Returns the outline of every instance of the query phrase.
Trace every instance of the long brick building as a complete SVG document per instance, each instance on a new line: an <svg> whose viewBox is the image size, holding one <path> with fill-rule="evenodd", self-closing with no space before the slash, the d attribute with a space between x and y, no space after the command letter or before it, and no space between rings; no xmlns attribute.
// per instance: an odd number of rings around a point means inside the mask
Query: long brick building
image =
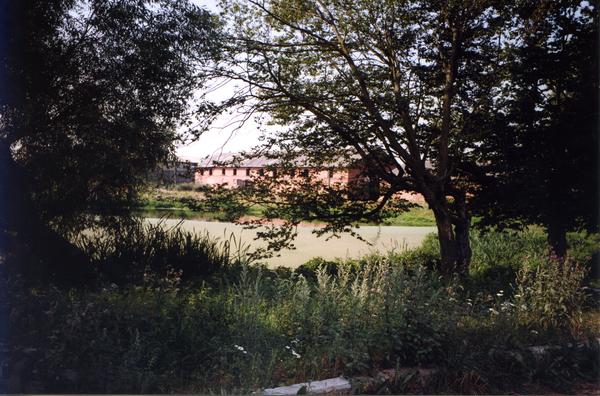
<svg viewBox="0 0 600 396"><path fill-rule="evenodd" d="M276 167L278 160L262 157L250 160L244 160L235 166L228 165L228 166L219 165L219 163L229 163L238 153L223 153L221 154L206 158L180 157L181 161L187 161L195 171L194 183L199 184L213 185L226 183L231 187L241 187L247 185L251 182L252 177L258 175L269 175L278 170L267 170L268 167ZM360 166L349 170L338 170L334 165L317 172L313 177L317 178L326 183L347 183L361 176L361 170ZM294 174L300 176L315 172L315 169L307 166L300 166L294 170Z"/></svg>

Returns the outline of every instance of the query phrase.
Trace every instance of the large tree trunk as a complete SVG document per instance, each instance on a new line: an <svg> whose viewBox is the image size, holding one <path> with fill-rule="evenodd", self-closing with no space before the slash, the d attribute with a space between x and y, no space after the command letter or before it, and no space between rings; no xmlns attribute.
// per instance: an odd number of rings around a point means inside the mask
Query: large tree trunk
<svg viewBox="0 0 600 396"><path fill-rule="evenodd" d="M553 247L554 252L560 257L564 257L567 252L566 228L560 217L556 218L549 219L548 224L547 230L548 236L548 241L549 245Z"/></svg>
<svg viewBox="0 0 600 396"><path fill-rule="evenodd" d="M444 194L431 195L424 197L434 214L438 231L438 237L440 244L441 266L440 270L447 274L457 273L461 277L466 278L469 272L469 268L472 252L470 246L469 235L471 223L471 219L466 208L466 200L463 193L456 196L457 216L453 216L449 208Z"/></svg>
<svg viewBox="0 0 600 396"><path fill-rule="evenodd" d="M31 198L28 175L15 161L8 146L4 143L0 143L0 252L6 257L4 265L8 271L15 271L30 281L55 284L65 286L72 286L80 284L88 284L93 281L93 271L89 260L83 252L41 220Z"/></svg>

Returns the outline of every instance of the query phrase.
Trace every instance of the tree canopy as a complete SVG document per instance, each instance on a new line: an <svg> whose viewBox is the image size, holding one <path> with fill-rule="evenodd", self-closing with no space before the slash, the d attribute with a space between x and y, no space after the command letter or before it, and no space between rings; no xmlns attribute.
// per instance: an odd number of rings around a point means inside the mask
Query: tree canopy
<svg viewBox="0 0 600 396"><path fill-rule="evenodd" d="M473 206L482 220L480 225L521 226L525 224L539 224L548 227L549 242L560 255L566 254L566 232L582 226L593 232L598 232L599 143L598 62L598 2L583 3L578 1L545 1L534 4L525 1L518 11L530 23L521 27L523 43L516 51L509 75L510 86L504 98L506 117L490 135L481 153L482 158L487 158L489 166L479 188L474 193Z"/></svg>
<svg viewBox="0 0 600 396"><path fill-rule="evenodd" d="M197 66L216 54L217 38L215 21L209 13L192 5L186 0L50 0L2 1L0 28L0 53L2 57L0 73L0 154L2 161L2 226L5 236L15 234L37 240L52 239L41 231L46 225L63 235L70 235L103 219L126 214L127 202L134 198L147 173L161 165L173 154L178 128L184 127L191 112L190 100L205 81Z"/></svg>
<svg viewBox="0 0 600 396"><path fill-rule="evenodd" d="M578 1L553 2L489 1L334 1L222 0L229 23L229 38L218 74L242 83L236 98L252 111L269 113L271 123L279 127L251 155L268 155L282 159L277 171L256 179L254 189L230 196L236 201L267 204L266 218L286 218L290 227L302 220L323 219L330 225L322 231L346 231L355 220L388 215L405 207L395 193L405 190L422 194L435 215L441 249L442 271L466 274L471 256L469 237L472 204L476 202L477 214L485 217L481 224L499 223L507 216L517 218L516 212L499 215L500 205L485 206L476 194L499 193L504 182L540 185L542 179L521 175L526 168L553 179L568 180L570 175L583 171L582 160L566 166L575 157L559 155L560 144L551 143L554 134L567 138L566 130L577 130L583 145L592 144L590 123L595 117L593 101L587 101L581 126L567 121L584 109L576 104L596 96L596 89L584 82L597 72L597 63L589 64L589 38L580 40L576 30L597 33L590 15L596 13L594 4ZM295 167L308 164L323 168L350 169L358 160L365 166L363 181L369 179L368 185L321 184L310 177L290 179ZM535 206L540 193L533 187L527 204L537 213L526 220L554 217L559 199L556 188L585 196L582 187L591 180L583 178L578 187L556 180L546 187L545 209ZM566 167L559 172L550 165L554 156ZM584 162L591 166L598 157L589 151ZM576 12L580 15L569 26L562 23ZM553 65L562 58L569 60L556 70ZM271 232L263 236L290 236L284 232ZM532 152L544 161L528 161ZM369 190L356 195L357 187ZM568 88L558 80L572 82ZM566 46L559 37L569 38ZM534 90L537 99L528 98ZM535 140L542 134L544 142Z"/></svg>
<svg viewBox="0 0 600 396"><path fill-rule="evenodd" d="M252 105L252 110L267 112L281 128L257 153L272 152L291 164L301 156L317 165L333 163L338 167L351 166L358 156L366 169L366 176L380 185L369 194L359 194L361 200L352 199L351 187L341 185L310 189L304 184L292 191L286 190L285 201L294 205L279 205L294 219L335 214L342 215L343 222L335 223L329 215L330 226L341 231L365 206L354 206L356 201L369 202L372 213L399 204L394 194L400 191L412 191L423 195L436 217L444 271L466 272L471 255L468 238L471 220L467 205L467 179L458 166L469 159L469 152L480 142L490 124L487 120L495 105L493 98L499 94L506 62L507 33L512 25L504 2L490 1L443 2L433 1L300 1L224 0L222 6L229 11L231 36L220 74L245 83L249 88L238 96ZM315 201L327 206L320 213ZM272 193L278 189L268 188L259 191ZM297 211L302 205L309 210Z"/></svg>

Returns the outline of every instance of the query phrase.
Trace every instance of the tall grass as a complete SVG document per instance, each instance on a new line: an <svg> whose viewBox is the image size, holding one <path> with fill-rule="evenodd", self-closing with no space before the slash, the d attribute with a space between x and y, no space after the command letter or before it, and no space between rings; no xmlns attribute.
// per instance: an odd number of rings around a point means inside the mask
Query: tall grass
<svg viewBox="0 0 600 396"><path fill-rule="evenodd" d="M176 229L139 227L126 230L118 237L103 239L85 245L98 262L126 263L131 259L144 265L131 265L128 271L135 274L122 284L108 282L93 291L61 291L55 288L30 289L17 277L0 279L2 297L0 320L3 325L0 388L4 393L222 393L247 393L265 388L344 375L350 378L379 368L408 367L435 368L436 373L426 385L410 373L386 385L389 392L462 393L468 392L487 393L523 392L523 381L559 382L568 389L569 378L598 379L597 341L576 349L568 347L598 334L598 310L579 292L583 278L575 259L565 262L542 253L538 262L521 266L522 276L512 280L514 293L507 289L492 292L437 273L424 265L435 239L424 244L421 252L404 251L374 254L355 260L313 264L311 271L272 270L245 261L243 253L233 254L235 243L206 238L210 249ZM187 252L213 252L206 256L220 263L211 277L196 278L194 285L182 278L176 260L186 263ZM549 343L555 345L547 357L540 359L527 347ZM565 284L565 265L576 275ZM538 293L553 288L555 294Z"/></svg>
<svg viewBox="0 0 600 396"><path fill-rule="evenodd" d="M94 233L81 235L77 242L78 246L90 257L93 265L98 271L101 277L112 282L131 283L139 283L150 273L157 273L164 277L168 271L174 271L181 274L184 279L192 279L198 277L205 277L246 259L247 248L237 241L233 234L228 238L221 239L205 233L200 234L182 230L181 223L169 228L163 220L154 225L141 221L133 221L109 230L101 230Z"/></svg>

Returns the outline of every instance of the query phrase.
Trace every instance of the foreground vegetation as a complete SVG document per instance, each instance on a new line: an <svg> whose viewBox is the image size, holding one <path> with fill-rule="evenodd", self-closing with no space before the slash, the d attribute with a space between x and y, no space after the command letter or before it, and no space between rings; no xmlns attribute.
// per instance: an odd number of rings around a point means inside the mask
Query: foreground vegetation
<svg viewBox="0 0 600 396"><path fill-rule="evenodd" d="M9 258L3 259L1 321L3 325L0 389L3 393L200 393L221 392L240 393L294 383L342 376L353 378L377 369L402 367L435 368L437 373L427 383L419 381L413 370L380 385L379 389L365 388L365 382L354 381L355 392L487 393L536 392L532 384L568 393L576 381L596 383L600 364L598 306L581 288L589 282L590 263L598 258L598 235L571 234L572 250L567 258L558 258L544 243L544 234L537 228L525 232L473 234L474 260L469 280L461 281L435 272L439 256L434 235L416 250L397 249L353 260L329 262L316 258L294 271L282 267L274 271L245 259L245 248L234 240L223 240L138 224L121 232L78 241L100 270L96 288L63 290L56 287L28 284L10 268ZM551 345L544 356L529 347Z"/></svg>

